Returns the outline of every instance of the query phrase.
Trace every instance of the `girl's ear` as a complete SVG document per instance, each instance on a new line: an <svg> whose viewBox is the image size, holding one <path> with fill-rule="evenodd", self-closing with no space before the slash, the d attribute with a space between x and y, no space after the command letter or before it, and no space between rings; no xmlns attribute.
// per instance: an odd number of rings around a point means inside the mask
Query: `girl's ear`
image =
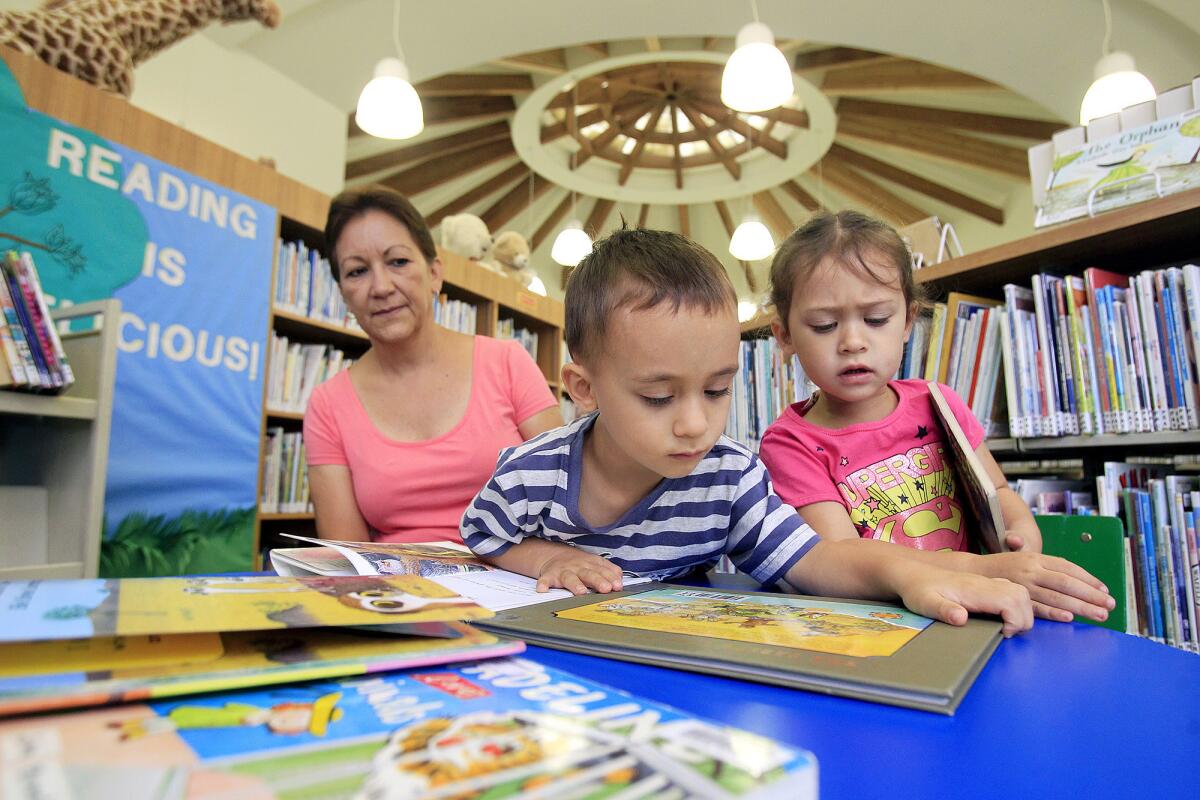
<svg viewBox="0 0 1200 800"><path fill-rule="evenodd" d="M913 302L908 305L906 313L906 321L903 341L908 342L911 332L919 314L919 306L917 302Z"/></svg>
<svg viewBox="0 0 1200 800"><path fill-rule="evenodd" d="M578 362L572 361L563 366L561 372L561 380L562 384L581 413L589 413L597 408L591 380L587 368Z"/></svg>
<svg viewBox="0 0 1200 800"><path fill-rule="evenodd" d="M778 315L772 319L771 326L772 333L786 359L790 359L795 353L791 343L790 333L786 329L781 319Z"/></svg>

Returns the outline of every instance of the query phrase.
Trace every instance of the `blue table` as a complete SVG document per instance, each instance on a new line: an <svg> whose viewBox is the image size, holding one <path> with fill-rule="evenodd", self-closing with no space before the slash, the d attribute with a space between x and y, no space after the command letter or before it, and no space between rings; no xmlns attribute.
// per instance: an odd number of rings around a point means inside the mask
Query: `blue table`
<svg viewBox="0 0 1200 800"><path fill-rule="evenodd" d="M1002 642L953 717L753 683L532 647L527 650L530 659L715 720L765 735L814 752L820 765L820 796L825 800L869 798L1103 798L1200 798L1200 657L1138 638L1089 626L1038 621L1028 634Z"/></svg>

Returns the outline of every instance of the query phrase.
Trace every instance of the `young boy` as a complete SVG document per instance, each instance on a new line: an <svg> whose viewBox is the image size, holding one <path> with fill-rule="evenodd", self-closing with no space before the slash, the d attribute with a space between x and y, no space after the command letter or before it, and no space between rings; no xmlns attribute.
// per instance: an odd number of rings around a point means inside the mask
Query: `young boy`
<svg viewBox="0 0 1200 800"><path fill-rule="evenodd" d="M825 542L775 495L761 462L744 447L722 435L738 365L739 337L735 293L720 263L708 251L677 234L639 229L618 231L597 244L571 275L566 294L566 338L574 361L563 367L562 382L585 417L502 453L495 474L464 513L461 530L464 541L477 555L502 568L537 578L539 590L561 587L577 594L620 590L623 571L665 579L712 565L723 554L764 585L782 581L811 594L859 598L900 599L913 611L954 624L964 624L969 611L1001 615L1008 636L1032 625L1031 601L1025 588L1006 581L950 571L897 557L888 545L866 540Z"/></svg>

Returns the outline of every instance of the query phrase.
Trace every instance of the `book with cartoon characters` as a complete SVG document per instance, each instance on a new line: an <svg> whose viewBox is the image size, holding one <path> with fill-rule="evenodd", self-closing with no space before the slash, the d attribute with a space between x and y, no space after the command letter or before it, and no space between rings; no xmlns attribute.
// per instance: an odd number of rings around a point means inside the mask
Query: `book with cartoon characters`
<svg viewBox="0 0 1200 800"><path fill-rule="evenodd" d="M740 678L948 714L953 712L1000 641L1001 623L973 618L961 628L924 618L896 605L771 593L730 591L650 583L637 589L602 596L590 595L504 612L481 624L488 630L519 637L532 644L637 662Z"/></svg>
<svg viewBox="0 0 1200 800"><path fill-rule="evenodd" d="M0 721L0 771L6 791L18 797L58 797L81 791L91 800L249 798L337 797L406 798L588 798L647 797L809 800L817 797L817 764L812 754L751 733L708 722L669 708L517 657L468 665L224 693Z"/></svg>

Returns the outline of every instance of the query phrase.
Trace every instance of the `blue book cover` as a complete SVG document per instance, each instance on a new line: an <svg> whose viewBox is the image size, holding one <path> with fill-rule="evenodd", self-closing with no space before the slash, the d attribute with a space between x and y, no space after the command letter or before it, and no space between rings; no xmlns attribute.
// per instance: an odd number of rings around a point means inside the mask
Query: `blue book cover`
<svg viewBox="0 0 1200 800"><path fill-rule="evenodd" d="M10 721L0 724L0 769L5 786L25 789L19 796L51 796L54 786L84 788L88 800L122 800L152 796L161 800L207 797L282 798L286 797L443 798L493 800L521 797L566 798L669 797L804 800L817 797L817 766L813 755L747 732L721 726L517 657L454 667L224 693Z"/></svg>
<svg viewBox="0 0 1200 800"><path fill-rule="evenodd" d="M1154 638L1165 641L1165 634L1162 610L1162 595L1160 590L1154 532L1155 522L1152 503L1149 491L1140 488L1135 493L1139 506L1138 510L1139 536L1143 554L1143 568L1145 573L1147 604L1150 615L1149 623L1150 635Z"/></svg>

